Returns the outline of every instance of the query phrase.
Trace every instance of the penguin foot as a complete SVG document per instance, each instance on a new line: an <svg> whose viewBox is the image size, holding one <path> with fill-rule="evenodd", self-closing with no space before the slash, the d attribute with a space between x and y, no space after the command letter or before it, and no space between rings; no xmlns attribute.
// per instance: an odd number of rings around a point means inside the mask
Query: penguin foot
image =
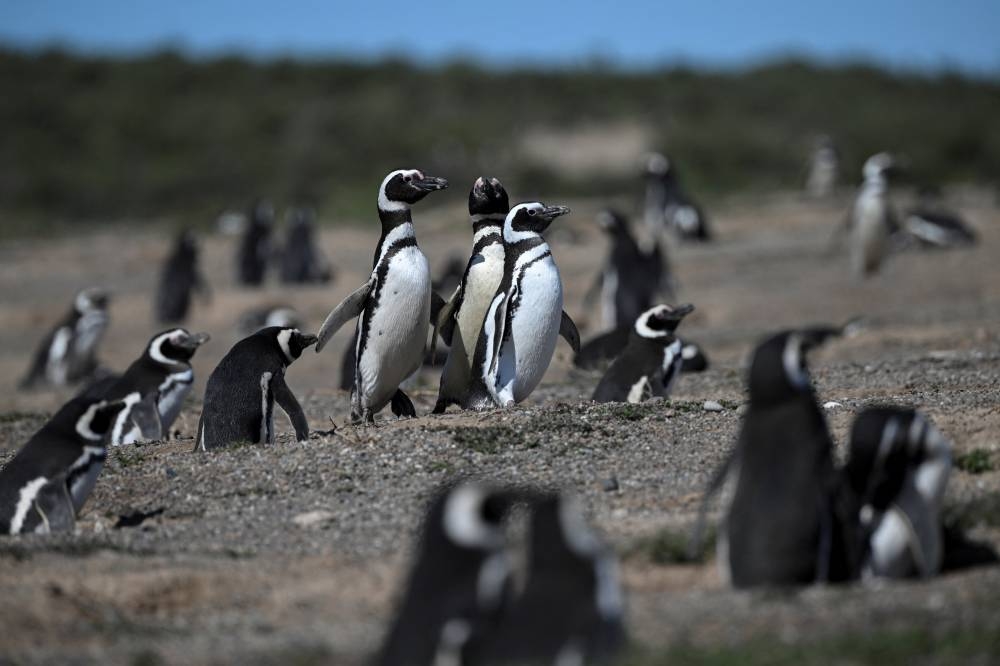
<svg viewBox="0 0 1000 666"><path fill-rule="evenodd" d="M390 405L393 414L400 418L405 417L412 418L416 418L416 412L412 402L402 390L398 389L391 399Z"/></svg>

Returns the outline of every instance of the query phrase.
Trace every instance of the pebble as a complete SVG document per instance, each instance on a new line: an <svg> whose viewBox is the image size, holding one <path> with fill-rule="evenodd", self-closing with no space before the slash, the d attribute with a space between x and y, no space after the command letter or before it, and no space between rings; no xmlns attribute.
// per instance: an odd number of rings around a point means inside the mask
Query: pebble
<svg viewBox="0 0 1000 666"><path fill-rule="evenodd" d="M708 400L703 405L703 409L706 411L719 412L724 410L723 405L716 401Z"/></svg>
<svg viewBox="0 0 1000 666"><path fill-rule="evenodd" d="M602 489L606 492L614 492L620 490L619 482L615 476L604 478L601 483Z"/></svg>
<svg viewBox="0 0 1000 666"><path fill-rule="evenodd" d="M315 510L307 512L301 513L293 517L292 522L299 527L305 528L331 521L336 517L333 512L322 510Z"/></svg>

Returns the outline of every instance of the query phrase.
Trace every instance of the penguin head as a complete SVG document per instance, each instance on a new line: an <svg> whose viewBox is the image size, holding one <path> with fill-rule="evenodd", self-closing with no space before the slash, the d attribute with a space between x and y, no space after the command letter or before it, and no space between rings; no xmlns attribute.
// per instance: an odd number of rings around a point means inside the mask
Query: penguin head
<svg viewBox="0 0 1000 666"><path fill-rule="evenodd" d="M106 310L109 300L109 295L107 291L103 289L95 287L91 287L78 292L74 300L74 308L76 312L82 315Z"/></svg>
<svg viewBox="0 0 1000 666"><path fill-rule="evenodd" d="M601 230L610 236L615 236L628 235L628 220L626 216L616 209L607 208L599 211L596 217L596 221Z"/></svg>
<svg viewBox="0 0 1000 666"><path fill-rule="evenodd" d="M175 242L176 253L191 257L196 256L198 251L196 238L193 232L186 228L178 233Z"/></svg>
<svg viewBox="0 0 1000 666"><path fill-rule="evenodd" d="M868 158L864 164L863 169L863 177L866 182L885 184L891 176L896 170L896 160L889 152L880 152Z"/></svg>
<svg viewBox="0 0 1000 666"><path fill-rule="evenodd" d="M519 204L513 207L507 215L504 225L504 241L511 243L538 236L545 231L554 219L570 212L570 208L563 206L550 206L537 202Z"/></svg>
<svg viewBox="0 0 1000 666"><path fill-rule="evenodd" d="M173 365L187 363L192 357L199 347L210 339L209 334L205 333L192 334L182 328L175 328L158 333L148 343L146 355L152 360L162 365Z"/></svg>
<svg viewBox="0 0 1000 666"><path fill-rule="evenodd" d="M662 340L666 342L672 341L674 332L682 320L696 308L691 304L684 304L676 306L662 304L653 307L641 314L635 321L634 330L639 337L649 340Z"/></svg>
<svg viewBox="0 0 1000 666"><path fill-rule="evenodd" d="M478 177L470 191L468 207L470 215L475 219L482 218L497 219L502 221L510 209L508 194L498 179L494 178Z"/></svg>
<svg viewBox="0 0 1000 666"><path fill-rule="evenodd" d="M259 227L271 227L274 221L275 215L274 207L271 201L265 198L259 198L254 201L251 207L250 217L251 225Z"/></svg>
<svg viewBox="0 0 1000 666"><path fill-rule="evenodd" d="M827 327L814 327L781 332L766 339L755 349L749 372L749 390L751 403L760 405L775 404L801 394L811 394L813 390L806 360L807 352L820 345L830 337L841 334L843 328Z"/></svg>
<svg viewBox="0 0 1000 666"><path fill-rule="evenodd" d="M661 153L654 152L646 155L645 162L645 172L647 176L657 178L662 178L668 175L672 170L672 165L669 159Z"/></svg>
<svg viewBox="0 0 1000 666"><path fill-rule="evenodd" d="M505 542L503 522L509 509L519 498L519 492L495 487L477 481L462 481L439 492L428 509L424 525L423 550L440 548L444 545L463 551L493 552L501 549Z"/></svg>
<svg viewBox="0 0 1000 666"><path fill-rule="evenodd" d="M94 400L88 397L77 397L70 401L63 409L77 413L74 424L74 431L85 440L92 442L102 441L115 422L119 413L137 403L141 400L141 393L133 392L121 399L114 401Z"/></svg>
<svg viewBox="0 0 1000 666"><path fill-rule="evenodd" d="M256 334L270 338L279 348L285 360L285 365L289 365L301 356L302 351L317 342L317 336L308 334L302 334L297 328L272 326L262 329Z"/></svg>
<svg viewBox="0 0 1000 666"><path fill-rule="evenodd" d="M424 198L428 194L434 191L445 189L448 185L446 179L426 176L419 170L410 169L393 171L386 176L380 187L378 201L378 206L380 210L388 212L402 210Z"/></svg>

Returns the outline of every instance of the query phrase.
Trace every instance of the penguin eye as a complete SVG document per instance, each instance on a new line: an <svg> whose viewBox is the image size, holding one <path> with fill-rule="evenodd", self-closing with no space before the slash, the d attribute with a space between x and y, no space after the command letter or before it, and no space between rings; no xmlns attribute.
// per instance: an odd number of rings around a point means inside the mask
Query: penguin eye
<svg viewBox="0 0 1000 666"><path fill-rule="evenodd" d="M412 176L406 175L408 176L404 176L404 181L408 183L412 181Z"/></svg>
<svg viewBox="0 0 1000 666"><path fill-rule="evenodd" d="M534 216L536 213L537 212L533 209L529 209L528 212L529 216Z"/></svg>

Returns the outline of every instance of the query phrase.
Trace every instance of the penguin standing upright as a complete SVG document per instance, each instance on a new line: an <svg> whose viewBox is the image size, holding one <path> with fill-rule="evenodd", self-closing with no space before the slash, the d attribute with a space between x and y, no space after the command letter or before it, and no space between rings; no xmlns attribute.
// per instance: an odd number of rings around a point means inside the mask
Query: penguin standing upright
<svg viewBox="0 0 1000 666"><path fill-rule="evenodd" d="M330 313L320 329L317 353L321 350L341 326L353 317L358 317L355 356L355 378L351 400L353 422L374 423L374 415L389 402L396 416L415 416L416 412L409 398L398 386L422 364L431 312L432 291L428 261L417 245L410 211L412 206L430 193L447 187L447 181L441 178L429 177L417 170L396 170L386 176L379 189L378 210L382 233L375 252L372 271L369 281L351 294Z"/></svg>
<svg viewBox="0 0 1000 666"><path fill-rule="evenodd" d="M273 419L275 401L286 412L293 426L298 441L306 441L309 435L308 423L300 405L287 385L284 375L287 369L301 354L303 350L316 342L316 336L303 334L293 328L267 327L242 340L232 347L209 376L205 391L203 409L198 428L196 449L203 451L219 448L237 442L272 444L275 436Z"/></svg>
<svg viewBox="0 0 1000 666"><path fill-rule="evenodd" d="M533 502L531 506L530 535L527 577L523 590L508 606L494 630L469 643L467 664L582 664L608 661L624 646L623 597L614 554L601 543L588 527L578 502L565 496L548 495Z"/></svg>
<svg viewBox="0 0 1000 666"><path fill-rule="evenodd" d="M510 563L507 556L503 519L516 494L472 482L463 482L438 495L428 509L407 586L376 662L379 666L401 666L468 663L461 657L470 638L492 628L509 595Z"/></svg>
<svg viewBox="0 0 1000 666"><path fill-rule="evenodd" d="M185 230L178 236L161 272L155 300L155 312L156 320L161 323L174 323L183 321L187 316L190 306L192 292L198 290L207 295L207 284L198 267L198 247L193 233L189 230Z"/></svg>
<svg viewBox="0 0 1000 666"><path fill-rule="evenodd" d="M20 387L29 388L43 382L56 386L62 386L82 380L92 375L98 366L95 356L96 348L107 329L109 317L107 311L108 295L103 289L89 288L81 291L75 296L72 307L43 340L36 352L29 370L20 383Z"/></svg>
<svg viewBox="0 0 1000 666"><path fill-rule="evenodd" d="M554 219L569 212L569 208L533 202L520 204L511 209L504 221L504 275L486 314L473 362L473 378L467 403L473 409L484 409L494 405L504 407L523 401L539 383L548 367L560 334L568 341L575 352L579 352L579 334L574 323L562 309L563 303L561 278L548 245L541 236Z"/></svg>
<svg viewBox="0 0 1000 666"><path fill-rule="evenodd" d="M106 457L106 435L122 410L139 401L139 393L133 393L118 401L110 402L77 396L65 404L15 455L0 472L0 534L44 533L72 530L76 517L93 489Z"/></svg>
<svg viewBox="0 0 1000 666"><path fill-rule="evenodd" d="M895 162L891 155L883 152L872 156L866 161L863 170L864 180L849 215L848 224L850 230L851 260L853 273L859 277L866 277L877 272L889 248L890 236L895 233L898 227L888 194L888 179Z"/></svg>
<svg viewBox="0 0 1000 666"><path fill-rule="evenodd" d="M655 396L667 397L680 372L683 361L681 341L674 336L674 332L684 317L694 310L694 305L686 304L675 307L659 305L648 310L637 318L628 345L608 369L595 390L592 399L597 402L623 402L638 403Z"/></svg>
<svg viewBox="0 0 1000 666"><path fill-rule="evenodd" d="M749 404L734 451L727 466L736 486L717 540L718 560L724 574L736 587L801 584L849 579L856 574L857 543L853 543L849 517L841 514L837 500L839 484L832 457L832 443L824 416L818 404L806 366L806 354L842 329L821 327L781 332L764 340L755 350L749 373Z"/></svg>
<svg viewBox="0 0 1000 666"><path fill-rule="evenodd" d="M328 283L332 278L332 269L315 242L315 212L311 209L297 208L291 210L287 216L287 227L285 244L282 253L280 274L282 282L292 284L319 283Z"/></svg>
<svg viewBox="0 0 1000 666"><path fill-rule="evenodd" d="M665 227L669 227L683 240L710 241L711 237L708 221L700 206L691 199L681 186L676 170L670 159L660 153L653 153L647 159L645 172L646 184L644 213L647 226L653 238L657 239L661 237Z"/></svg>
<svg viewBox="0 0 1000 666"><path fill-rule="evenodd" d="M252 207L242 234L237 257L237 283L248 286L260 286L264 279L268 262L271 257L271 238L274 220L274 209L271 203L265 199L260 199L255 202Z"/></svg>
<svg viewBox="0 0 1000 666"><path fill-rule="evenodd" d="M468 207L473 227L473 250L457 290L439 314L438 321L444 339L450 348L441 377L438 398L433 413L442 413L450 403L466 406L476 347L486 313L504 275L503 222L510 208L507 192L498 180L479 177L470 191Z"/></svg>
<svg viewBox="0 0 1000 666"><path fill-rule="evenodd" d="M133 362L121 377L96 383L82 394L106 400L118 400L131 393L139 393L143 398L142 403L121 414L112 432L109 444L114 445L129 444L141 439L154 440L169 436L170 429L180 412L185 398L190 392L195 377L190 360L200 346L210 339L207 333L192 334L181 327L160 332L151 338L140 358ZM147 404L152 410L145 409Z"/></svg>
<svg viewBox="0 0 1000 666"><path fill-rule="evenodd" d="M858 520L867 537L863 573L869 576L903 577L912 576L928 577L939 572L943 558L942 527L940 521L941 504L951 465L951 444L923 414L910 408L885 406L868 408L856 417L852 427L849 458L844 470L847 482L859 504Z"/></svg>
<svg viewBox="0 0 1000 666"><path fill-rule="evenodd" d="M833 195L836 189L839 169L839 155L832 138L826 134L818 137L811 157L806 185L806 190L809 196L818 199L828 198Z"/></svg>

